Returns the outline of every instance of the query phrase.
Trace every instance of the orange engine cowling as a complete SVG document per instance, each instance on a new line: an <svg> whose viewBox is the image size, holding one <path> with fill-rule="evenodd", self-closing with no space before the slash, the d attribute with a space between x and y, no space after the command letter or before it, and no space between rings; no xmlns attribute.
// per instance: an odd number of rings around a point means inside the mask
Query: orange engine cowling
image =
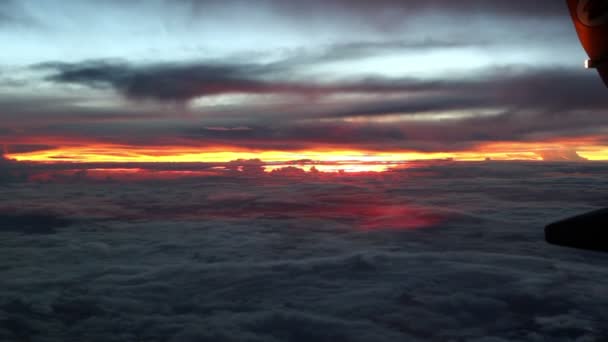
<svg viewBox="0 0 608 342"><path fill-rule="evenodd" d="M608 87L608 0L567 0L568 6L574 22L575 27L582 44L590 59L587 63L588 67L597 68Z"/></svg>

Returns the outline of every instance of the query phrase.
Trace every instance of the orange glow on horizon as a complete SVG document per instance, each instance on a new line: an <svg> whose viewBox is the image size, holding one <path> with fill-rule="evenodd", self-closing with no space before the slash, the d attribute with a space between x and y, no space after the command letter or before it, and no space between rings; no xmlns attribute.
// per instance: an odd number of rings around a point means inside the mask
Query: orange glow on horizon
<svg viewBox="0 0 608 342"><path fill-rule="evenodd" d="M389 163L398 161L442 159L450 159L465 161L479 161L489 158L500 160L512 160L516 159L539 160L540 158L533 152L510 151L504 152L497 151L435 152L394 151L382 152L355 150L340 150L266 151L242 150L219 151L214 149L198 149L174 147L142 148L138 147L111 145L96 145L92 146L65 147L40 151L21 153L9 153L6 157L19 161L54 163L60 162L83 163L148 163L152 162L165 163L194 163L198 162L219 163L228 162L240 159L259 159L265 162L287 162L297 160L312 160L320 162L333 162L340 163L349 161L371 163Z"/></svg>
<svg viewBox="0 0 608 342"><path fill-rule="evenodd" d="M443 152L391 151L371 151L352 149L324 149L320 148L298 151L267 150L263 151L221 147L203 148L172 146L146 147L105 144L85 144L77 146L67 146L40 151L19 153L8 153L5 157L22 162L60 163L225 163L240 159L245 160L258 159L265 163L281 164L301 160L309 160L315 163L303 163L299 167L309 172L313 165L320 172L337 172L341 170L348 172L381 172L407 161L449 159L456 161L515 160L542 161L548 155L559 155L560 151L567 151L589 160L608 160L608 146L599 144L595 139L589 139L542 142L500 142L481 145L469 151ZM279 166L267 166L267 172L279 168Z"/></svg>

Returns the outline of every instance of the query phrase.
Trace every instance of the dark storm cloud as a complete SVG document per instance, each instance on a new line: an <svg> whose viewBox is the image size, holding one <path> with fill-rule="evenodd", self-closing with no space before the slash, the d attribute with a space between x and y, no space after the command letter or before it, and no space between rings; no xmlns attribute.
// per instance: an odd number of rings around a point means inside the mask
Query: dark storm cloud
<svg viewBox="0 0 608 342"><path fill-rule="evenodd" d="M39 125L23 133L4 132L6 139L26 138L27 134L101 141L111 138L111 142L143 146L157 144L161 141L168 145L216 145L266 149L304 149L317 146L357 147L375 150L412 149L426 151L440 150L449 151L465 150L483 143L497 141L535 141L555 138L597 136L604 135L608 120L601 113L608 108L608 103L596 75L558 69L540 70L506 70L494 71L477 79L432 82L418 81L368 80L358 85L351 83L343 88L371 91L376 94L400 88L418 92L421 96L372 100L356 103L345 101L328 105L309 100L304 107L283 108L237 108L231 115L211 109L205 111L207 117L200 125L195 122L182 123L169 120L156 124L141 125L139 115L148 120L161 113L117 113L95 109L88 116L86 109L76 108L65 110L55 109L56 116L36 118L35 109L29 125ZM388 122L367 122L343 121L344 117L373 120L388 115L400 115L405 119L414 115L423 116L415 120ZM474 113L474 115L438 120L433 119L432 114L445 112ZM60 118L76 118L68 125ZM163 113L168 117L175 114ZM320 118L326 121L312 121Z"/></svg>
<svg viewBox="0 0 608 342"><path fill-rule="evenodd" d="M296 95L296 99L289 97L287 103L254 105L235 103L226 108L211 107L200 109L206 114L202 124L184 123L175 117L180 111L163 108L139 109L134 106L117 109L88 108L80 104L77 98L5 99L0 102L3 117L18 118L12 122L29 129L26 133L4 132L4 136L13 139L31 134L43 136L69 137L138 145L163 144L213 144L253 148L303 149L316 146L362 147L368 149L462 150L492 141L528 141L551 138L602 135L608 123L600 113L608 109L608 99L597 75L590 72L560 68L538 69L524 66L496 67L476 71L470 75L443 79L364 77L320 82L295 76L298 69L316 63L305 56L300 60L291 57L271 64L208 63L186 64L173 63L138 65L119 60L102 60L77 63L47 63L33 67L51 72L48 78L51 82L77 84L92 87L110 88L130 99L152 99L162 102L181 103L200 97L235 93ZM354 43L337 47L324 58L342 58L351 55L365 55L370 43ZM376 121L391 115L406 119L415 115L418 120ZM437 120L432 116L447 112L455 113L454 118ZM211 129L215 127L248 127L248 129ZM388 43L387 48L403 48L398 44ZM166 120L152 125L149 119ZM372 121L368 122L344 121L352 119ZM140 124L144 116L148 120L144 126ZM356 94L356 98L338 96ZM336 97L329 102L324 100L332 96Z"/></svg>
<svg viewBox="0 0 608 342"><path fill-rule="evenodd" d="M396 112L403 113L457 109L472 109L480 107L510 107L562 111L573 109L592 109L605 108L607 103L600 87L589 74L564 69L498 68L482 71L479 76L452 80L426 80L410 78L394 79L371 77L327 83L314 82L309 80L288 81L277 79L278 75L297 69L298 65L287 65L280 63L273 65L216 65L212 64L184 65L167 64L163 65L137 66L115 61L91 61L76 64L58 63L48 63L37 67L52 70L48 80L60 83L72 83L95 87L110 87L127 97L135 99L154 99L162 101L187 101L197 97L222 94L241 93L257 94L288 93L310 96L325 96L338 93L360 93L381 94L423 92L436 92L437 96L414 100L406 99L401 103L371 104L368 108L357 103L357 110L340 114L346 116L388 114ZM333 113L323 114L329 116Z"/></svg>
<svg viewBox="0 0 608 342"><path fill-rule="evenodd" d="M428 152L441 151L449 152L466 151L489 142L534 142L540 139L585 137L604 134L608 120L597 120L594 115L587 115L583 117L572 115L555 120L550 116L540 116L529 114L506 114L486 118L476 118L453 121L446 120L436 123L417 122L396 124L366 124L346 123L324 124L296 124L291 126L257 127L247 132L217 132L193 128L187 129L181 137L203 144L243 147L259 149L303 150L311 148L357 148L381 151L415 150Z"/></svg>
<svg viewBox="0 0 608 342"><path fill-rule="evenodd" d="M109 86L128 97L135 99L152 99L176 101L186 101L198 96L237 92L271 92L271 86L257 78L260 73L255 66L237 65L224 66L220 65L166 65L146 67L135 67L123 62L103 61L92 61L79 64L49 63L38 67L43 68L55 69L57 74L50 76L49 80L62 83L72 83L81 84L93 87L104 87Z"/></svg>
<svg viewBox="0 0 608 342"><path fill-rule="evenodd" d="M178 341L418 341L443 340L492 341L530 340L539 341L604 340L608 335L604 322L608 306L604 283L608 280L608 259L598 254L545 245L541 228L549 221L605 205L607 164L555 163L445 163L441 165L416 165L388 174L356 176L326 176L303 173L296 179L275 174L260 178L231 177L153 182L94 182L69 184L31 183L0 189L1 206L6 208L28 200L31 207L44 206L66 217L95 217L99 219L78 220L50 235L27 235L11 231L0 232L0 267L3 271L0 289L0 336L3 340L88 341L155 340ZM414 222L416 213L400 208L424 209L445 219L417 229L396 229L395 222ZM272 208L289 208L281 214Z"/></svg>
<svg viewBox="0 0 608 342"><path fill-rule="evenodd" d="M480 70L478 76L456 80L411 82L417 85L416 90L433 92L431 96L412 99L406 97L402 100L389 100L365 105L357 104L356 108L349 110L322 113L321 117L346 116L372 116L392 114L414 114L424 112L437 112L449 110L461 110L485 108L507 108L513 111L523 112L527 111L542 112L550 112L557 115L574 110L602 110L608 108L608 101L596 75L564 69L542 69L498 67L493 69ZM361 85L361 90L366 89L381 92L385 89L399 89L400 81L376 80L380 84L384 84L384 88L380 86L374 88L374 81L369 82L367 87ZM404 86L403 91L407 92L408 88Z"/></svg>
<svg viewBox="0 0 608 342"><path fill-rule="evenodd" d="M291 93L306 96L323 96L341 92L397 92L433 90L434 83L427 83L412 79L390 81L370 79L358 82L347 82L335 84L316 83L304 80L298 81L288 81L275 78L279 75L286 76L297 66L280 63L267 65L245 65L237 64L227 65L205 64L182 65L176 64L163 64L147 66L135 66L119 61L90 61L76 64L58 63L46 63L34 67L55 72L47 80L59 83L80 84L96 88L111 87L126 97L134 99L153 99L163 101L187 101L199 97L214 95L239 93L256 94Z"/></svg>
<svg viewBox="0 0 608 342"><path fill-rule="evenodd" d="M242 144L249 147L270 148L280 147L298 149L313 145L332 145L355 146L381 150L410 148L430 151L434 149L453 150L466 149L478 143L497 141L528 141L553 137L602 135L608 122L600 113L608 108L608 102L594 75L581 74L560 69L539 71L525 70L513 72L506 69L504 73L496 72L484 79L447 82L426 82L426 89L435 89L432 96L410 99L377 101L352 105L346 104L341 108L327 108L312 105L303 112L296 114L293 123L283 119L281 123L253 124L246 130L231 130L217 131L204 128L187 128L185 137L220 144ZM432 119L386 123L370 122L360 123L339 121L343 117L366 119L389 115L401 115L405 118L412 115L440 113L444 111L470 112L475 110L481 112L495 110L493 114L459 117L447 120L436 120ZM296 121L312 117L337 120L333 122L304 123Z"/></svg>

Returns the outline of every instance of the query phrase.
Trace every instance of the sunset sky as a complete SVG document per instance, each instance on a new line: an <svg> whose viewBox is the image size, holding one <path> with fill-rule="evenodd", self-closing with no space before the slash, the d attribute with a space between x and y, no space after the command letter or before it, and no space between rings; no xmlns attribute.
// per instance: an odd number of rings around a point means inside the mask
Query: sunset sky
<svg viewBox="0 0 608 342"><path fill-rule="evenodd" d="M596 73L582 69L584 57L563 1L510 2L501 0L429 1L377 0L296 1L192 0L166 1L0 0L0 140L5 158L21 161L76 162L226 162L238 159L260 159L265 162L287 162L292 160L382 162L452 158L458 160L608 160L608 95Z"/></svg>
<svg viewBox="0 0 608 342"><path fill-rule="evenodd" d="M334 342L457 341L483 342L518 341L608 341L608 255L549 244L544 229L553 222L608 207L608 90L597 72L583 68L586 59L565 0L0 0L0 341ZM576 1L581 26L605 19L606 0ZM592 240L597 247L603 240L588 237L584 224L576 225L574 242ZM582 218L594 234L596 213Z"/></svg>

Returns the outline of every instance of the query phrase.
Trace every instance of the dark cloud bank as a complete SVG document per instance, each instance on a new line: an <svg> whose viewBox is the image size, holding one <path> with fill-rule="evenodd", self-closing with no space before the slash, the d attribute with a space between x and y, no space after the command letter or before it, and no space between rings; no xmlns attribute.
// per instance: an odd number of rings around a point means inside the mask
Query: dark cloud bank
<svg viewBox="0 0 608 342"><path fill-rule="evenodd" d="M310 61L300 61L296 59L287 59L273 64L243 64L237 63L219 64L213 61L188 64L167 64L135 65L119 60L95 60L76 63L51 62L33 66L33 68L50 71L47 80L57 83L77 84L98 88L111 88L127 98L138 100L151 99L161 101L187 101L200 97L227 94L282 94L287 93L306 96L327 96L342 93L373 94L383 95L392 94L404 94L401 108L368 110L357 113L343 113L343 115L385 114L393 112L414 113L454 109L473 109L481 107L498 107L505 106L535 109L546 107L557 110L566 105L566 109L594 109L607 107L603 93L586 73L560 68L537 69L519 66L503 67L499 66L485 70L477 70L477 75L453 79L422 79L410 78L362 77L344 80L320 82L309 79L288 80L290 72L306 66ZM430 102L417 103L405 96L414 94L431 95L437 104L433 106L426 95L423 99ZM348 54L348 47L340 47L329 54ZM351 52L350 58L356 58L360 52Z"/></svg>
<svg viewBox="0 0 608 342"><path fill-rule="evenodd" d="M216 95L241 93L248 94L277 94L288 93L309 96L325 96L337 93L384 93L428 91L435 90L439 86L438 82L422 82L414 79L396 80L369 79L360 81L347 81L339 83L321 83L308 80L280 80L288 73L301 65L287 65L286 62L303 62L294 60L272 64L218 64L213 62L192 64L176 64L134 65L118 60L98 60L79 63L46 63L35 66L36 69L49 70L53 73L46 80L58 83L77 84L100 88L109 87L128 98L138 100L151 99L161 101L187 101L200 97Z"/></svg>
<svg viewBox="0 0 608 342"><path fill-rule="evenodd" d="M135 131L127 126L118 127L110 121L115 117L129 117L126 113L101 112L97 109L59 108L49 111L59 116L55 123L43 126L45 120L50 120L47 108L43 114L38 108L21 115L23 121L35 126L38 135L69 136L79 139L111 136L114 142L138 145L151 145L162 135L169 141L196 145L216 145L266 149L305 149L317 146L352 147L374 150L410 150L427 151L466 150L485 143L499 141L533 141L604 135L607 122L602 114L608 106L604 90L595 74L558 68L537 69L513 66L480 70L479 74L444 80L373 77L320 82L309 79L291 79L285 75L301 66L296 62L288 60L273 64L218 64L212 63L135 65L122 61L101 60L78 63L50 63L38 66L50 72L47 78L53 82L74 84L112 89L128 99L180 103L207 96L233 94L279 94L290 100L278 105L237 104L227 109L209 107L200 110L205 114L202 125L184 124L178 120L151 127L137 125ZM324 101L331 97L346 94L366 95L367 99L355 101L348 97ZM252 128L244 130L208 130L206 126L234 126ZM453 113L455 118L437 121L432 116L438 113ZM60 124L66 114L81 117L70 124ZM391 115L400 117L404 121L386 122L379 120ZM422 116L421 120L408 121L407 117ZM137 113L131 113L133 122L140 120ZM15 109L7 106L6 113L16 113ZM352 118L363 121L343 121Z"/></svg>
<svg viewBox="0 0 608 342"><path fill-rule="evenodd" d="M125 183L109 181L78 180L40 183L8 182L0 186L2 213L12 213L12 229L4 214L0 243L0 341L269 341L603 341L608 337L605 319L608 315L608 260L604 255L550 246L543 242L543 226L549 221L606 205L607 164L471 163L435 165L418 164L392 173L360 176L289 173L260 176L254 169L239 176L214 177ZM19 229L18 223L45 212L64 223L47 235Z"/></svg>

